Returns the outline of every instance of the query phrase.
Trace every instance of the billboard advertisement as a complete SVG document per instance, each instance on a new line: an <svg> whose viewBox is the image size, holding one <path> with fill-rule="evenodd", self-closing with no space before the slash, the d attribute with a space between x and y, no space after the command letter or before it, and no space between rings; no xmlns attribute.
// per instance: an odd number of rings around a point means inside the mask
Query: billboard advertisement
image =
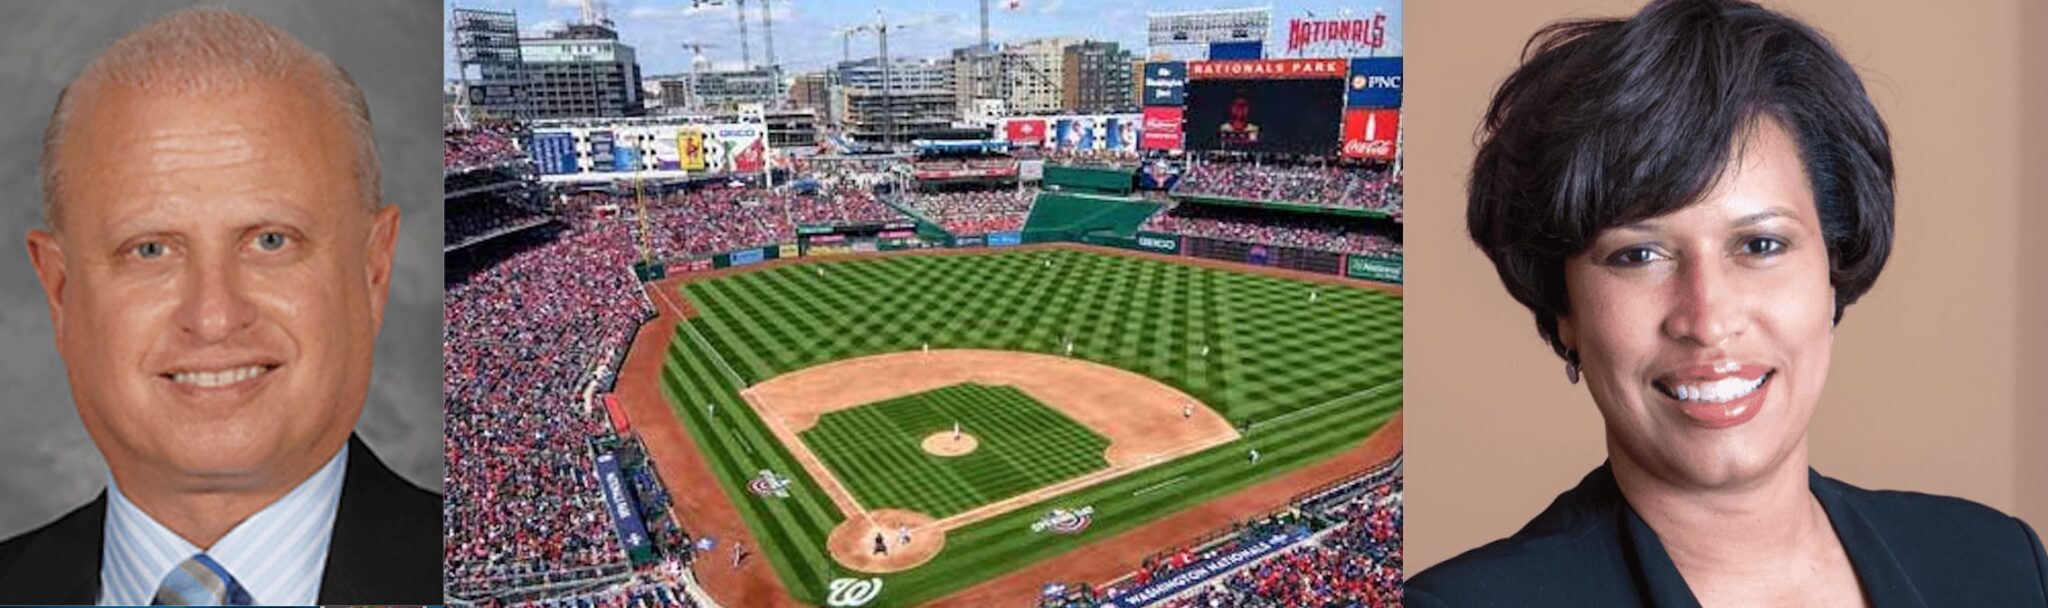
<svg viewBox="0 0 2048 608"><path fill-rule="evenodd" d="M530 154L538 171L543 174L555 175L577 173L579 169L574 134L566 132L549 132L533 134Z"/></svg>
<svg viewBox="0 0 2048 608"><path fill-rule="evenodd" d="M604 170L610 167L614 167L616 163L614 156L614 133L607 130L593 130L588 133L588 156L592 170Z"/></svg>
<svg viewBox="0 0 2048 608"><path fill-rule="evenodd" d="M1403 280L1403 258L1398 255L1379 255L1353 254L1348 257L1347 276L1355 278L1388 283L1400 284Z"/></svg>
<svg viewBox="0 0 2048 608"><path fill-rule="evenodd" d="M1046 121L1042 119L1014 119L1007 122L1005 126L1005 138L1014 145L1039 145L1045 140Z"/></svg>
<svg viewBox="0 0 2048 608"><path fill-rule="evenodd" d="M1350 64L1350 72L1346 87L1346 105L1350 107L1401 108L1402 94L1403 64L1401 57L1353 59Z"/></svg>
<svg viewBox="0 0 2048 608"><path fill-rule="evenodd" d="M1342 120L1342 78L1232 79L1191 80L1188 89L1188 103L1183 127L1186 149L1321 155L1332 155L1338 148L1337 137Z"/></svg>
<svg viewBox="0 0 2048 608"><path fill-rule="evenodd" d="M1182 124L1184 116L1184 109L1179 107L1146 107L1143 111L1139 148L1146 150L1181 150L1182 140Z"/></svg>
<svg viewBox="0 0 2048 608"><path fill-rule="evenodd" d="M721 126L707 133L706 162L710 169L744 173L763 171L765 164L765 142L760 128L750 125Z"/></svg>
<svg viewBox="0 0 2048 608"><path fill-rule="evenodd" d="M616 172L631 172L640 169L641 155L637 148L629 146L615 146L613 150L614 154L612 166L610 170Z"/></svg>
<svg viewBox="0 0 2048 608"><path fill-rule="evenodd" d="M613 454L608 452L599 455L596 460L601 486L601 493L613 517L617 534L621 544L635 563L642 563L653 560L653 547L638 512L637 504Z"/></svg>
<svg viewBox="0 0 2048 608"><path fill-rule="evenodd" d="M1004 232L990 233L985 236L985 244L989 247L1004 247L1022 245L1022 239L1021 232L1011 232Z"/></svg>
<svg viewBox="0 0 2048 608"><path fill-rule="evenodd" d="M693 171L705 170L706 166L705 138L703 133L695 130L680 130L676 134L678 157L677 168Z"/></svg>
<svg viewBox="0 0 2048 608"><path fill-rule="evenodd" d="M1143 105L1150 106L1160 105L1167 106L1178 106L1184 103L1187 68L1186 62L1153 62L1145 64L1143 76Z"/></svg>
<svg viewBox="0 0 2048 608"><path fill-rule="evenodd" d="M1400 113L1399 109L1373 109L1355 108L1346 111L1340 155L1351 158L1362 158L1392 161L1398 154L1398 145Z"/></svg>

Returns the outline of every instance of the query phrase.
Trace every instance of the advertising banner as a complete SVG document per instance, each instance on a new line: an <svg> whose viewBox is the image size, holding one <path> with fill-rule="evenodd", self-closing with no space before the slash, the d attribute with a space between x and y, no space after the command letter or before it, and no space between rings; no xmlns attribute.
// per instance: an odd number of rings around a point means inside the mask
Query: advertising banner
<svg viewBox="0 0 2048 608"><path fill-rule="evenodd" d="M611 170L615 172L632 172L640 169L641 157L640 151L636 147L628 146L613 146L613 162Z"/></svg>
<svg viewBox="0 0 2048 608"><path fill-rule="evenodd" d="M692 130L682 130L677 132L676 137L679 161L677 167L684 170L697 171L705 170L706 166L705 137L703 132Z"/></svg>
<svg viewBox="0 0 2048 608"><path fill-rule="evenodd" d="M614 151L614 136L611 131L601 130L593 130L588 133L587 139L589 146L588 156L592 170L602 171L615 166Z"/></svg>
<svg viewBox="0 0 2048 608"><path fill-rule="evenodd" d="M1143 78L1143 106L1178 106L1184 103L1187 74L1187 63L1177 62L1154 62L1145 64Z"/></svg>
<svg viewBox="0 0 2048 608"><path fill-rule="evenodd" d="M1008 232L989 233L985 237L985 242L988 247L1005 247L1022 245L1022 237L1021 232L1012 231Z"/></svg>
<svg viewBox="0 0 2048 608"><path fill-rule="evenodd" d="M1182 145L1182 123L1185 109L1178 107L1146 107L1143 111L1142 126L1139 147L1145 150L1179 150Z"/></svg>
<svg viewBox="0 0 2048 608"><path fill-rule="evenodd" d="M760 248L741 250L731 252L729 258L729 266L742 266L762 262L765 258L764 253Z"/></svg>
<svg viewBox="0 0 2048 608"><path fill-rule="evenodd" d="M1189 81L1228 79L1273 80L1278 79L1340 79L1345 75L1348 65L1345 59L1270 59L1272 60L1215 61L1189 62L1188 67L1188 77Z"/></svg>
<svg viewBox="0 0 2048 608"><path fill-rule="evenodd" d="M1350 65L1350 72L1346 87L1346 103L1347 107L1400 108L1402 100L1403 61L1401 57L1352 59Z"/></svg>
<svg viewBox="0 0 2048 608"><path fill-rule="evenodd" d="M571 174L579 172L579 168L574 135L568 132L547 132L533 134L530 154L538 171L543 174L554 175Z"/></svg>
<svg viewBox="0 0 2048 608"><path fill-rule="evenodd" d="M640 518L635 500L625 481L614 454L608 452L597 456L596 463L601 483L601 492L615 523L615 528L622 545L634 563L645 563L654 559L652 544Z"/></svg>
<svg viewBox="0 0 2048 608"><path fill-rule="evenodd" d="M739 151L734 161L734 171L741 173L752 173L764 171L764 157L765 153L764 144L760 139L754 139L738 149Z"/></svg>
<svg viewBox="0 0 2048 608"><path fill-rule="evenodd" d="M1012 119L1005 124L1005 138L1014 145L1040 145L1045 137L1046 121L1042 119Z"/></svg>
<svg viewBox="0 0 2048 608"><path fill-rule="evenodd" d="M1355 108L1346 111L1343 132L1341 154L1346 157L1393 161L1398 155L1397 144L1400 131L1400 111L1396 109L1371 109Z"/></svg>
<svg viewBox="0 0 2048 608"><path fill-rule="evenodd" d="M1403 257L1396 255L1380 255L1354 254L1349 256L1347 266L1347 276L1355 278L1394 284L1401 284L1403 280Z"/></svg>
<svg viewBox="0 0 2048 608"><path fill-rule="evenodd" d="M1127 591L1112 600L1112 605L1121 608L1137 608L1153 604L1236 569L1259 560L1305 539L1308 535L1295 531L1288 531L1254 542L1243 542L1233 549L1204 560L1197 561L1168 575Z"/></svg>
<svg viewBox="0 0 2048 608"><path fill-rule="evenodd" d="M1140 249L1150 251L1169 254L1178 254L1180 250L1180 235L1140 231L1136 235L1136 244Z"/></svg>

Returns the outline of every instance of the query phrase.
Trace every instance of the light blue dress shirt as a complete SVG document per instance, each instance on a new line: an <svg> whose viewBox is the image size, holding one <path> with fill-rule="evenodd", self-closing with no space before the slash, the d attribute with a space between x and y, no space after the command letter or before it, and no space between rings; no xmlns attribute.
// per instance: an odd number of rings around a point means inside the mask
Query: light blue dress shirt
<svg viewBox="0 0 2048 608"><path fill-rule="evenodd" d="M205 552L227 570L258 604L316 604L344 478L348 449L346 443L322 468L281 498L242 521ZM159 585L175 566L202 551L153 519L126 498L110 478L108 490L109 504L104 526L99 603L103 605L149 605Z"/></svg>

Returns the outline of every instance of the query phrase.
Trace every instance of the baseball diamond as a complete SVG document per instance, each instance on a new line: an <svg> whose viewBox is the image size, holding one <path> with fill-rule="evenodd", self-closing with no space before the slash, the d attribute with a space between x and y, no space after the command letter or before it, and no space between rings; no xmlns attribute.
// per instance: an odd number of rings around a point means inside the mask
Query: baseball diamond
<svg viewBox="0 0 2048 608"><path fill-rule="evenodd" d="M1102 453L1110 441L1041 404L1014 387L967 383L823 415L816 426L800 435L835 474L845 481L863 506L901 508L941 518L980 505L1109 466ZM947 434L956 422L973 431L979 452L951 459L925 453L920 442L932 433Z"/></svg>
<svg viewBox="0 0 2048 608"><path fill-rule="evenodd" d="M661 390L789 592L799 600L821 604L845 580L877 581L870 606L926 602L1355 448L1400 411L1401 298L1358 285L1317 283L1061 247L942 256L893 256L781 265L685 283L673 294L696 313L677 325L661 371ZM792 433L782 415L764 411L741 392L786 374L860 357L957 350L1015 352L1020 359L1055 357L1116 368L1171 388L1238 432L1152 462L1107 472L1101 428L1069 420L1028 390L964 380L822 415ZM918 531L919 539L941 537L939 550L905 571L864 572L836 560L827 540L838 526L872 515L842 508L827 489L843 486L858 499L860 509L913 511L939 520L1020 493L1028 501L948 528ZM949 433L955 420L980 443L975 452L955 457L928 456L918 446L933 433ZM1090 524L1069 535L1032 529L1056 511L1090 513ZM764 470L788 477L787 498L755 495L746 486ZM826 479L805 466L810 453L827 464ZM1174 423L1184 418L1178 403L1167 408Z"/></svg>

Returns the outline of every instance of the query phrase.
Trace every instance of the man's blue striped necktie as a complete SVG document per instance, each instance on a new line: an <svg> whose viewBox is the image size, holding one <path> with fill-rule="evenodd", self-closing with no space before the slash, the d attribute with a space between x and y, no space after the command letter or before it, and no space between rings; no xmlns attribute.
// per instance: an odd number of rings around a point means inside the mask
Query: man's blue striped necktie
<svg viewBox="0 0 2048 608"><path fill-rule="evenodd" d="M204 553L199 553L181 563L167 575L154 596L152 605L231 605L243 606L255 604L249 594L225 568Z"/></svg>

